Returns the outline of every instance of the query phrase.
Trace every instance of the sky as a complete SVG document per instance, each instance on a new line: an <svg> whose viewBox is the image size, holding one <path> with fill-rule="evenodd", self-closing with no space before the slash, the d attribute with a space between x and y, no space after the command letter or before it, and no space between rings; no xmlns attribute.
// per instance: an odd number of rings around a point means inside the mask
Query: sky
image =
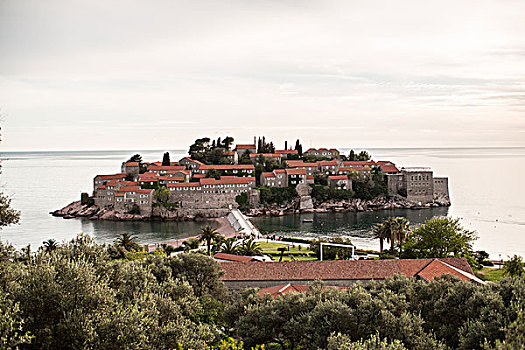
<svg viewBox="0 0 525 350"><path fill-rule="evenodd" d="M400 1L230 0L0 0L0 108L2 132L2 150L184 149L197 138L231 135L240 143L249 143L255 135L273 140L279 145L300 139L304 147L434 147L525 146L525 0Z"/></svg>

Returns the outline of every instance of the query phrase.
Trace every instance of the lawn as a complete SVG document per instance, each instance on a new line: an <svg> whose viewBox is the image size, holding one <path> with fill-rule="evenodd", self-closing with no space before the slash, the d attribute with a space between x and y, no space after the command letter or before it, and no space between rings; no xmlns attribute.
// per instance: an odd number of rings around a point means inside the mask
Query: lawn
<svg viewBox="0 0 525 350"><path fill-rule="evenodd" d="M485 280L494 282L498 282L504 277L503 273L503 269L496 268L492 268L484 267L484 268L480 270L475 274L479 277Z"/></svg>
<svg viewBox="0 0 525 350"><path fill-rule="evenodd" d="M303 254L314 253L306 247L300 247L291 243L285 243L263 242L258 242L258 243L264 254L270 255L273 259L278 261L281 254L282 253L276 249L281 248L286 248L285 254L282 261L291 261L293 260L298 261L313 260L317 260L316 257L306 256L302 256L294 255L301 253ZM291 253L294 254L292 259L292 255L287 255Z"/></svg>

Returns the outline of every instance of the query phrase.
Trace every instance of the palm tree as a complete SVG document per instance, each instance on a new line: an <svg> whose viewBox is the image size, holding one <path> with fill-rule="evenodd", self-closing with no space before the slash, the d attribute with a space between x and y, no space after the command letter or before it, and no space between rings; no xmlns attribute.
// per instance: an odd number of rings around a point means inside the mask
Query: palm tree
<svg viewBox="0 0 525 350"><path fill-rule="evenodd" d="M409 229L409 222L406 218L402 217L389 217L384 223L389 236L387 240L390 244L390 249L392 254L394 253L396 242L401 250L407 233Z"/></svg>
<svg viewBox="0 0 525 350"><path fill-rule="evenodd" d="M44 250L45 248L46 253L49 253L57 249L58 245L57 241L53 239L48 239L48 240L43 242Z"/></svg>
<svg viewBox="0 0 525 350"><path fill-rule="evenodd" d="M136 243L136 238L135 236L131 236L129 233L125 232L119 235L115 242L115 245L123 248L127 251L138 250L140 250L140 247L138 243Z"/></svg>
<svg viewBox="0 0 525 350"><path fill-rule="evenodd" d="M243 240L241 250L244 255L251 256L258 255L262 255L262 250L257 242L254 242L253 238L249 238L251 239L247 239Z"/></svg>
<svg viewBox="0 0 525 350"><path fill-rule="evenodd" d="M213 239L217 237L218 233L214 228L209 225L205 225L207 226L201 228L200 236L199 237L199 241L206 241L207 247L207 252L210 257L211 255L211 243Z"/></svg>
<svg viewBox="0 0 525 350"><path fill-rule="evenodd" d="M235 243L238 241L235 237L230 237L232 238L225 239L220 246L220 252L230 254L237 254L239 251L239 244Z"/></svg>
<svg viewBox="0 0 525 350"><path fill-rule="evenodd" d="M389 240L390 238L390 232L386 223L381 223L376 225L375 224L372 228L372 232L374 233L374 238L375 238L379 239L380 245L380 253L382 253L383 252L384 240Z"/></svg>

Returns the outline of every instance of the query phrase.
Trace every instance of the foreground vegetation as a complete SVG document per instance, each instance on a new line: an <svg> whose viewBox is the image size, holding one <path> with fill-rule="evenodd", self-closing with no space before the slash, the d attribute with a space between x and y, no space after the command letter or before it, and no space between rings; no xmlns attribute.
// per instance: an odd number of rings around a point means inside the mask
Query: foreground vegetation
<svg viewBox="0 0 525 350"><path fill-rule="evenodd" d="M35 253L15 250L7 245L0 245L0 348L15 349L211 349L249 349L263 344L268 349L477 349L483 347L501 349L523 349L525 282L523 278L505 279L499 284L484 286L463 282L449 276L428 283L400 277L365 285L357 284L347 290L321 289L319 285L312 286L308 293L287 295L274 301L270 296L260 297L254 289L232 296L219 279L221 272L219 264L203 254L183 253L171 258L159 254L136 260L112 259L110 254L114 248L94 243L90 237L82 235L64 244L49 242ZM121 239L120 246L130 243Z"/></svg>

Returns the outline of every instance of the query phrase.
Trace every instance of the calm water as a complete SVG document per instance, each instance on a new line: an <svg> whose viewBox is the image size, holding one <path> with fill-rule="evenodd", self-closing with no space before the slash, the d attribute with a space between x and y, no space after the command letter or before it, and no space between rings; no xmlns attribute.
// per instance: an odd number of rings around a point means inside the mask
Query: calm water
<svg viewBox="0 0 525 350"><path fill-rule="evenodd" d="M465 226L478 232L479 238L474 248L488 250L493 257L505 256L516 253L525 256L525 187L522 181L525 170L525 148L450 148L446 149L368 149L375 160L392 160L399 166L431 166L436 176L449 176L452 207L416 211L406 210L366 213L316 214L313 223L303 223L300 216L291 216L271 218L258 218L254 220L262 230L268 232L310 236L321 235L348 235L359 246L377 249L378 243L370 238L369 227L383 218L392 215L406 216L413 223L418 223L433 215L447 215L460 218ZM137 223L121 222L108 222L55 218L47 213L78 199L81 192L92 192L92 179L97 174L118 172L121 162L138 152L149 162L162 159L163 151L100 151L96 152L8 152L0 154L3 173L0 178L5 191L13 197L13 206L22 211L22 224L2 229L0 239L9 241L19 247L28 244L38 246L49 237L59 240L68 239L80 231L92 234L100 241L112 241L119 232L131 232L137 235L143 243L162 241L194 235L202 224L190 222L176 223L144 222ZM186 154L184 150L170 151L172 160L177 160Z"/></svg>

